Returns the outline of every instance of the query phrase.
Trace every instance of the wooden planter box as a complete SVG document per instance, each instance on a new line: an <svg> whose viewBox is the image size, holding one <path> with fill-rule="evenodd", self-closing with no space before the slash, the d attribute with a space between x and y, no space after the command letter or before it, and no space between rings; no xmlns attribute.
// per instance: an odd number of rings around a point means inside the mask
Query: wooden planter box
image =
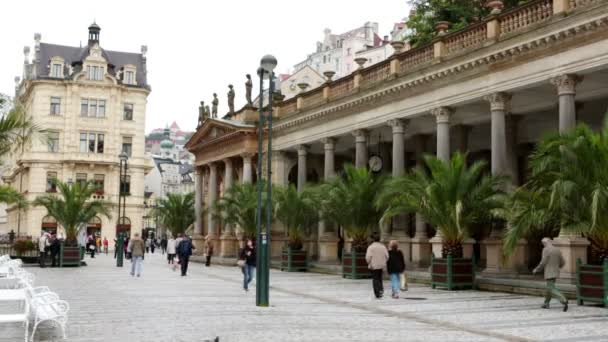
<svg viewBox="0 0 608 342"><path fill-rule="evenodd" d="M344 251L342 261L342 268L343 278L354 279L364 279L371 278L371 273L368 267L367 262L365 258L365 253L349 252Z"/></svg>
<svg viewBox="0 0 608 342"><path fill-rule="evenodd" d="M59 266L62 267L72 266L79 267L81 264L81 259L83 255L82 252L82 248L79 246L65 246L62 242L60 246L59 261Z"/></svg>
<svg viewBox="0 0 608 342"><path fill-rule="evenodd" d="M308 271L308 262L307 251L303 250L293 250L289 248L285 248L282 252L281 261L281 271L294 272Z"/></svg>
<svg viewBox="0 0 608 342"><path fill-rule="evenodd" d="M582 264L580 258L577 261L577 284L577 304L582 305L586 302L591 302L603 304L608 309L608 260L604 261L603 265L594 265Z"/></svg>
<svg viewBox="0 0 608 342"><path fill-rule="evenodd" d="M431 254L431 284L432 288L436 288L438 286L445 287L449 290L458 289L471 288L475 288L475 259L454 258L450 255L446 258L436 258Z"/></svg>
<svg viewBox="0 0 608 342"><path fill-rule="evenodd" d="M39 262L39 250L29 250L24 252L19 255L18 254L11 245L2 245L0 248L0 255L9 255L13 259L21 259L23 263L28 264L34 264Z"/></svg>

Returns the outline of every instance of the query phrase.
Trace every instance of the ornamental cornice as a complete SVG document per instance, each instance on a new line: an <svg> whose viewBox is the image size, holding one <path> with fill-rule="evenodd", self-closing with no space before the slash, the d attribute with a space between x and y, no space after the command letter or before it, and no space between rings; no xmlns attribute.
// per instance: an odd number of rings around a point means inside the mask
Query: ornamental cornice
<svg viewBox="0 0 608 342"><path fill-rule="evenodd" d="M569 26L549 34L542 35L536 38L518 43L460 63L455 63L445 68L437 70L431 70L427 73L418 72L420 76L410 78L401 82L389 78L386 82L390 84L382 89L365 93L357 92L349 97L341 99L334 104L330 102L325 106L309 112L300 112L297 116L280 121L273 126L273 131L281 133L292 128L333 115L340 112L345 112L366 105L375 105L386 97L398 95L403 92L415 90L422 86L429 85L483 66L489 66L503 62L510 58L530 53L555 44L561 41L599 30L608 25L608 16L606 16ZM488 46L482 49L492 48L505 40ZM523 31L519 36L525 35L531 31ZM468 55L457 55L455 59L464 57ZM512 40L516 36L509 36L508 41ZM413 72L405 75L413 75L417 73ZM427 70L434 67L427 66Z"/></svg>
<svg viewBox="0 0 608 342"><path fill-rule="evenodd" d="M443 123L448 123L450 122L450 118L453 114L453 110L451 108L447 107L439 107L431 110L430 113L432 115L436 118L436 121L438 124Z"/></svg>
<svg viewBox="0 0 608 342"><path fill-rule="evenodd" d="M508 111L512 97L512 95L508 93L502 92L496 92L498 93L493 93L484 97L484 101L485 100L490 103L491 111Z"/></svg>

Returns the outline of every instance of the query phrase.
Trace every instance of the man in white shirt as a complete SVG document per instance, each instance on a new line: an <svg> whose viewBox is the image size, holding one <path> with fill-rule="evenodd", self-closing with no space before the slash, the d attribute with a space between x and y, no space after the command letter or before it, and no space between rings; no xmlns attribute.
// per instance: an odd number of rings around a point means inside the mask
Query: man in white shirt
<svg viewBox="0 0 608 342"><path fill-rule="evenodd" d="M46 267L45 265L45 261L47 252L47 248L51 245L50 244L47 232L42 232L42 234L38 241L39 253L40 253L39 260L40 267L42 268Z"/></svg>

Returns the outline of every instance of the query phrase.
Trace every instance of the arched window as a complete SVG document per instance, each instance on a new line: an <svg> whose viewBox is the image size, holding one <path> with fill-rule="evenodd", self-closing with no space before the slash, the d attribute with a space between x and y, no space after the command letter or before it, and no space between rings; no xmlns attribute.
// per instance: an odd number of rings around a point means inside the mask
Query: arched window
<svg viewBox="0 0 608 342"><path fill-rule="evenodd" d="M43 231L52 234L56 234L57 232L58 223L57 223L56 219L50 216L46 216L42 218L41 229Z"/></svg>
<svg viewBox="0 0 608 342"><path fill-rule="evenodd" d="M87 224L87 234L90 235L96 236L101 234L102 222L100 218L98 217L93 217Z"/></svg>
<svg viewBox="0 0 608 342"><path fill-rule="evenodd" d="M128 234L130 234L131 226L131 222L129 218L124 216L119 219L117 227L117 233L124 232L125 232Z"/></svg>

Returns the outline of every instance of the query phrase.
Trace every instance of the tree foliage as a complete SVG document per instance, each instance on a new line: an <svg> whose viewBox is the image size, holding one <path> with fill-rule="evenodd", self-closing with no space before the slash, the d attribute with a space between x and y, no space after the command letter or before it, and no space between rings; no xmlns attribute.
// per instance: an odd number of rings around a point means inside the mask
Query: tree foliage
<svg viewBox="0 0 608 342"><path fill-rule="evenodd" d="M487 6L488 0L469 0L465 1L459 0L410 0L409 3L414 12L407 21L407 25L411 32L406 38L413 47L421 46L431 42L435 35L435 23L442 21L446 21L450 23L450 27L449 31L456 31L464 27L481 19L489 14L490 10ZM505 8L510 8L526 1L519 0L504 0Z"/></svg>
<svg viewBox="0 0 608 342"><path fill-rule="evenodd" d="M302 192L298 192L295 186L290 185L286 187L276 187L273 191L273 195L275 203L275 217L283 223L287 229L290 248L298 250L302 248L302 239L307 230L319 221L319 213L316 199L317 199L315 191L311 188L305 188Z"/></svg>
<svg viewBox="0 0 608 342"><path fill-rule="evenodd" d="M251 239L255 241L256 234L257 184L245 183L243 184L234 184L225 192L223 197L217 200L214 206L215 215L221 218L224 223L231 224L235 226L239 226L244 232L243 239ZM262 185L263 190L262 197L262 225L265 226L266 208L266 186Z"/></svg>
<svg viewBox="0 0 608 342"><path fill-rule="evenodd" d="M195 221L194 197L194 193L191 192L186 194L176 194L170 193L164 198L160 199L157 203L158 206L152 211L152 215L157 218L157 222L166 227L175 236L180 233L184 233L189 226Z"/></svg>

